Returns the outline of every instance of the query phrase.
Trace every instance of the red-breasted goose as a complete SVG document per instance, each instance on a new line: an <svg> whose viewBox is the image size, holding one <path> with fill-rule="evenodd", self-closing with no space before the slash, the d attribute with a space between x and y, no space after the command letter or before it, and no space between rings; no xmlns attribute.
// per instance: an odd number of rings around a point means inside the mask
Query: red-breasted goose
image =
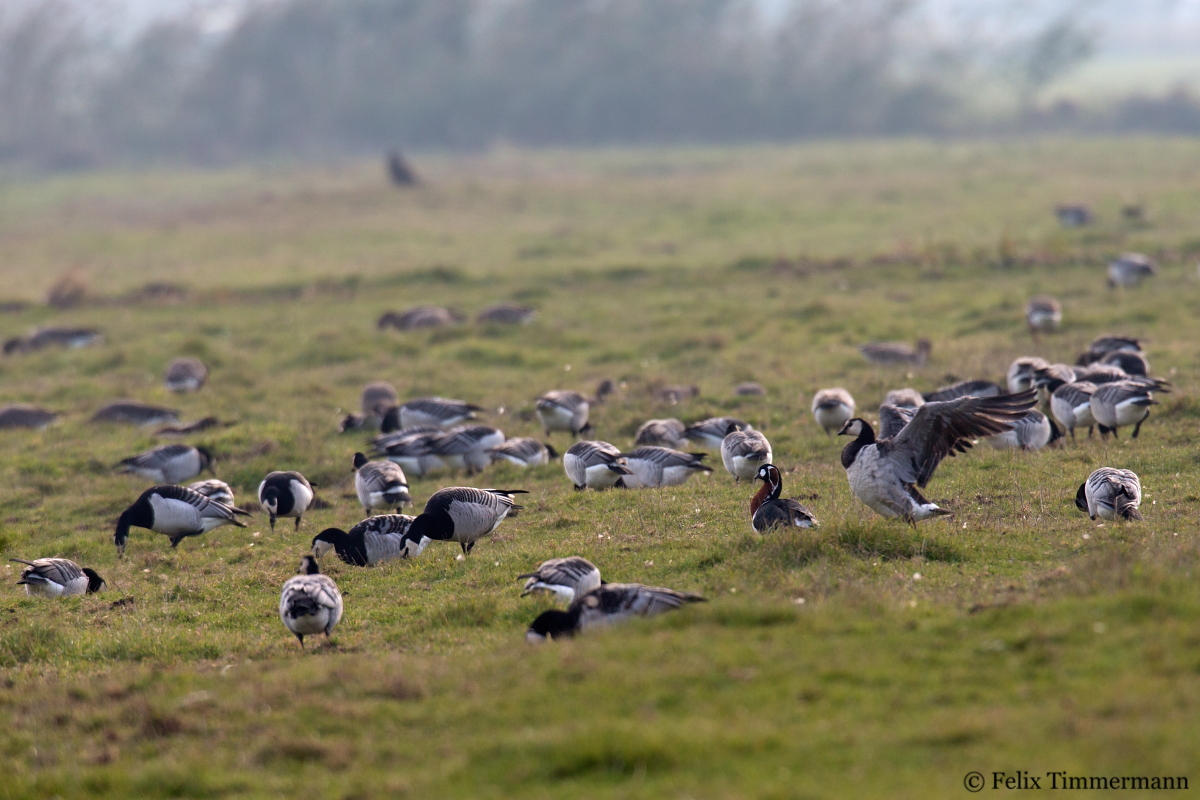
<svg viewBox="0 0 1200 800"><path fill-rule="evenodd" d="M763 485L752 498L750 505L751 522L753 530L759 533L764 533L776 527L790 527L811 528L819 526L819 522L805 506L795 499L783 499L781 495L783 482L780 471L771 463L758 468L754 479L763 481Z"/></svg>

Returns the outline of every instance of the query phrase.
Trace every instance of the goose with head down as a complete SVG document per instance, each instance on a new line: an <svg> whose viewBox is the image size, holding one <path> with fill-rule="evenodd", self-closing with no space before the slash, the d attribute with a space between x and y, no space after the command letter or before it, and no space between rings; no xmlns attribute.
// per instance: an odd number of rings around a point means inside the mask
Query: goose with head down
<svg viewBox="0 0 1200 800"><path fill-rule="evenodd" d="M1143 517L1139 509L1142 493L1139 477L1133 471L1107 467L1101 467L1092 472L1078 490L1075 499L1075 505L1092 519L1141 521Z"/></svg>
<svg viewBox="0 0 1200 800"><path fill-rule="evenodd" d="M564 453L562 461L564 470L578 492L586 488L602 489L617 486L624 486L623 479L633 474L620 450L610 443L601 441L582 441L575 444Z"/></svg>
<svg viewBox="0 0 1200 800"><path fill-rule="evenodd" d="M924 366L928 361L932 348L931 340L924 338L919 338L914 347L898 342L874 342L861 345L858 350L867 360L873 363L883 365L912 364L918 366Z"/></svg>
<svg viewBox="0 0 1200 800"><path fill-rule="evenodd" d="M753 431L754 427L743 420L729 416L722 416L705 419L687 426L684 432L684 437L695 444L719 451L726 435L732 430Z"/></svg>
<svg viewBox="0 0 1200 800"><path fill-rule="evenodd" d="M271 529L274 530L277 518L295 518L295 530L299 528L304 513L312 502L314 495L311 484L301 473L293 471L274 471L267 475L258 488L258 496L261 507L268 512Z"/></svg>
<svg viewBox="0 0 1200 800"><path fill-rule="evenodd" d="M553 390L543 394L536 399L536 414L547 436L553 431L565 431L576 437L591 435L592 427L588 421L590 406L589 399L579 392L564 390Z"/></svg>
<svg viewBox="0 0 1200 800"><path fill-rule="evenodd" d="M227 483L218 479L209 479L189 484L188 488L213 500L229 506L235 506L235 496L232 487Z"/></svg>
<svg viewBox="0 0 1200 800"><path fill-rule="evenodd" d="M818 425L829 435L839 430L854 414L856 407L855 399L846 389L838 387L819 390L814 396L811 407L811 412Z"/></svg>
<svg viewBox="0 0 1200 800"><path fill-rule="evenodd" d="M279 615L285 627L295 635L303 648L305 635L324 633L327 639L343 615L343 599L335 582L328 576L321 574L318 563L312 555L304 555L297 574L283 583L279 607Z"/></svg>
<svg viewBox="0 0 1200 800"><path fill-rule="evenodd" d="M1087 426L1089 439L1092 435L1095 422L1090 405L1092 395L1097 389L1096 384L1081 381L1060 384L1051 394L1050 403L1051 412L1055 418L1069 433L1072 439L1075 439L1075 428Z"/></svg>
<svg viewBox="0 0 1200 800"><path fill-rule="evenodd" d="M667 447L678 450L686 445L685 426L678 419L672 418L651 419L641 425L635 435L635 446L658 446Z"/></svg>
<svg viewBox="0 0 1200 800"><path fill-rule="evenodd" d="M480 472L493 462L489 449L504 444L505 436L501 429L481 425L469 425L452 428L430 442L430 451L449 468L463 470L470 474Z"/></svg>
<svg viewBox="0 0 1200 800"><path fill-rule="evenodd" d="M721 451L722 462L727 471L735 477L735 483L739 483L742 478L749 480L755 478L760 467L772 461L772 447L765 435L757 431L743 431L734 429L730 431L722 442Z"/></svg>
<svg viewBox="0 0 1200 800"><path fill-rule="evenodd" d="M410 400L398 406L394 406L385 412L381 424L381 431L385 433L416 427L431 426L448 429L475 418L482 408L462 401L437 397L427 397Z"/></svg>
<svg viewBox="0 0 1200 800"><path fill-rule="evenodd" d="M223 525L245 526L236 515L248 516L247 512L214 500L188 488L171 485L149 488L128 508L119 517L114 535L114 542L120 556L124 553L130 527L145 528L169 537L173 549L185 538L200 535Z"/></svg>
<svg viewBox="0 0 1200 800"><path fill-rule="evenodd" d="M1138 378L1107 383L1099 386L1091 395L1090 404L1091 412L1103 439L1110 432L1116 440L1119 426L1135 425L1131 437L1137 439L1142 423L1150 416L1150 406L1160 403L1153 398L1153 391L1169 391L1169 384L1153 379Z"/></svg>
<svg viewBox="0 0 1200 800"><path fill-rule="evenodd" d="M623 479L624 485L629 488L656 488L682 485L691 475L699 472L712 473L712 468L701 463L707 454L683 452L661 447L645 446L622 454L626 464L631 471L631 475Z"/></svg>
<svg viewBox="0 0 1200 800"><path fill-rule="evenodd" d="M513 495L529 493L523 490L480 489L469 487L447 487L437 491L428 500L422 513L416 517L402 538L402 546L423 548L429 541L452 541L460 544L464 556L468 556L479 539L491 533L509 516L515 516L522 507L514 502Z"/></svg>
<svg viewBox="0 0 1200 800"><path fill-rule="evenodd" d="M408 482L403 470L398 464L389 460L369 461L363 453L355 453L353 459L353 470L355 474L355 486L356 494L366 514L370 515L375 509L395 509L411 502Z"/></svg>
<svg viewBox="0 0 1200 800"><path fill-rule="evenodd" d="M556 610L545 611L532 622L526 634L527 641L532 642L571 637L580 632L640 616L651 616L667 611L678 609L687 603L706 602L705 598L697 594L638 584L605 584L575 598L566 611Z"/></svg>
<svg viewBox="0 0 1200 800"><path fill-rule="evenodd" d="M988 442L994 449L1018 449L1026 451L1036 451L1062 438L1062 432L1055 423L1038 410L1032 409L1023 416L1014 421L1012 430L986 437Z"/></svg>
<svg viewBox="0 0 1200 800"><path fill-rule="evenodd" d="M577 556L550 559L541 563L535 571L518 575L518 579L527 579L521 595L523 597L536 592L548 592L569 602L603 584L599 568L588 559Z"/></svg>
<svg viewBox="0 0 1200 800"><path fill-rule="evenodd" d="M337 528L329 528L316 535L310 544L315 557L321 558L332 549L343 562L357 566L373 566L389 560L417 557L430 540L426 538L415 541L405 541L404 536L411 527L414 517L401 514L385 514L370 517L358 523L347 532Z"/></svg>
<svg viewBox="0 0 1200 800"><path fill-rule="evenodd" d="M373 441L374 454L400 465L405 473L419 477L448 468L443 459L433 453L433 445L445 432L436 426L421 426L381 435Z"/></svg>
<svg viewBox="0 0 1200 800"><path fill-rule="evenodd" d="M125 459L118 464L119 472L137 475L157 484L177 484L194 477L207 470L212 474L214 459L211 452L204 448L181 444L170 444L157 447L133 457Z"/></svg>
<svg viewBox="0 0 1200 800"><path fill-rule="evenodd" d="M1142 352L1141 342L1138 338L1120 335L1105 334L1094 339L1086 350L1078 358L1076 362L1077 366L1084 366L1102 360L1111 353L1120 351L1137 352Z"/></svg>
<svg viewBox="0 0 1200 800"><path fill-rule="evenodd" d="M527 468L548 464L559 457L558 453L550 444L542 442L534 438L522 438L507 439L503 443L490 448L486 451L494 464L503 461Z"/></svg>
<svg viewBox="0 0 1200 800"><path fill-rule="evenodd" d="M106 587L106 582L94 569L81 567L75 562L65 558L55 557L29 561L11 557L10 561L27 565L16 585L23 585L27 595L48 598L83 595L99 592Z"/></svg>

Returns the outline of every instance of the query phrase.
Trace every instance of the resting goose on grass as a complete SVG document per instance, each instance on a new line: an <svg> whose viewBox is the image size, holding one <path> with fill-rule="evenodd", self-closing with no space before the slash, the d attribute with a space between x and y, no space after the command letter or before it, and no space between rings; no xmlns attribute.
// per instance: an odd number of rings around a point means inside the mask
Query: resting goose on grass
<svg viewBox="0 0 1200 800"><path fill-rule="evenodd" d="M137 475L158 484L177 484L194 477L205 471L213 472L212 466L214 462L211 452L204 448L181 444L169 444L157 447L133 457L125 459L118 464L118 468L121 473Z"/></svg>
<svg viewBox="0 0 1200 800"><path fill-rule="evenodd" d="M507 439L504 443L491 448L486 451L493 463L504 461L527 468L543 465L559 458L557 451L550 445L533 438Z"/></svg>
<svg viewBox="0 0 1200 800"><path fill-rule="evenodd" d="M881 365L912 364L923 367L928 361L932 348L930 340L922 338L917 340L915 347L911 347L907 344L895 342L876 342L864 344L859 347L860 353L870 362Z"/></svg>
<svg viewBox="0 0 1200 800"><path fill-rule="evenodd" d="M1075 498L1075 505L1094 521L1097 517L1107 520L1117 519L1139 521L1143 519L1139 507L1142 497L1139 477L1133 471L1107 467L1101 467L1092 472L1084 483L1080 485Z"/></svg>
<svg viewBox="0 0 1200 800"><path fill-rule="evenodd" d="M811 412L818 425L829 435L841 429L847 420L853 417L856 407L855 399L846 389L839 387L819 390L814 396L811 408Z"/></svg>
<svg viewBox="0 0 1200 800"><path fill-rule="evenodd" d="M343 615L343 600L336 583L328 576L321 574L316 559L311 555L305 555L302 559L297 575L287 580L282 587L278 614L286 628L296 636L303 649L305 636L324 633L327 639Z"/></svg>
<svg viewBox="0 0 1200 800"><path fill-rule="evenodd" d="M727 471L735 477L735 483L740 483L741 479L754 479L761 466L772 462L772 451L771 444L763 434L757 431L745 431L735 430L726 435L722 443L721 452L722 462Z"/></svg>
<svg viewBox="0 0 1200 800"><path fill-rule="evenodd" d="M755 430L752 426L740 419L729 416L722 416L709 418L689 425L684 432L685 438L695 444L719 451L726 435L732 430Z"/></svg>
<svg viewBox="0 0 1200 800"><path fill-rule="evenodd" d="M179 411L128 400L120 400L107 404L95 413L91 419L92 422L119 423L141 426L173 424L179 423Z"/></svg>
<svg viewBox="0 0 1200 800"><path fill-rule="evenodd" d="M476 418L477 414L482 408L462 401L437 397L428 397L411 400L387 410L381 424L381 429L384 433L422 426L432 426L447 429Z"/></svg>
<svg viewBox="0 0 1200 800"><path fill-rule="evenodd" d="M91 568L80 567L77 563L65 558L46 558L30 561L10 557L10 561L27 565L16 585L23 585L27 595L45 598L52 598L87 594L99 592L107 586L105 580Z"/></svg>
<svg viewBox="0 0 1200 800"><path fill-rule="evenodd" d="M216 479L209 479L189 484L188 488L211 499L229 506L235 506L235 498L233 489L226 482Z"/></svg>
<svg viewBox="0 0 1200 800"><path fill-rule="evenodd" d="M374 509L391 509L400 507L411 502L407 479L401 466L389 460L377 461L369 461L363 453L355 453L353 459L353 469L355 473L355 487L357 496L366 514L370 515Z"/></svg>
<svg viewBox="0 0 1200 800"><path fill-rule="evenodd" d="M37 429L43 429L59 421L59 415L53 412L30 405L14 404L0 408L0 429L24 428Z"/></svg>
<svg viewBox="0 0 1200 800"><path fill-rule="evenodd" d="M1050 405L1051 411L1056 420L1068 431L1072 439L1075 439L1075 428L1087 426L1089 439L1092 435L1095 422L1090 406L1091 398L1097 387L1089 382L1072 382L1062 384L1051 393Z"/></svg>
<svg viewBox="0 0 1200 800"><path fill-rule="evenodd" d="M631 472L630 476L621 480L627 488L656 488L682 485L692 474L699 472L710 473L714 470L703 464L702 460L708 454L683 452L657 446L646 446L621 454Z"/></svg>
<svg viewBox="0 0 1200 800"><path fill-rule="evenodd" d="M404 536L411 527L414 517L400 514L387 514L370 517L358 523L347 532L337 528L326 529L313 538L311 545L314 555L321 559L331 548L343 562L357 566L373 566L388 560L417 557L430 540L426 538L416 541L405 541Z"/></svg>
<svg viewBox="0 0 1200 800"><path fill-rule="evenodd" d="M542 562L535 571L518 575L518 579L526 579L521 597L538 592L548 592L571 603L577 596L590 592L603 584L599 568L586 558L574 557L556 558Z"/></svg>
<svg viewBox="0 0 1200 800"><path fill-rule="evenodd" d="M626 462L620 450L608 442L596 441L583 441L575 444L564 453L562 461L564 470L578 492L588 487L600 489L624 485L623 480L625 476L632 476L632 471Z"/></svg>
<svg viewBox="0 0 1200 800"><path fill-rule="evenodd" d="M479 313L476 319L477 323L528 324L536 318L537 312L535 308L511 303L500 303L491 306Z"/></svg>
<svg viewBox="0 0 1200 800"><path fill-rule="evenodd" d="M177 393L194 392L202 388L208 378L208 370L205 364L198 359L189 357L177 359L171 362L166 371L165 378L165 385L169 391Z"/></svg>
<svg viewBox="0 0 1200 800"><path fill-rule="evenodd" d="M577 633L639 616L651 616L681 607L686 603L705 602L706 598L696 594L637 584L605 584L575 598L566 611L556 610L545 611L533 621L526 633L527 641L532 642L571 637Z"/></svg>
<svg viewBox="0 0 1200 800"><path fill-rule="evenodd" d="M543 427L545 434L549 435L552 431L566 431L575 436L590 436L592 428L588 421L590 405L588 398L578 392L563 390L553 390L543 394L536 399L536 414Z"/></svg>
<svg viewBox="0 0 1200 800"><path fill-rule="evenodd" d="M900 518L915 527L917 521L952 513L925 499L918 490L928 483L942 459L970 448L972 439L1005 432L1035 404L1035 392L989 398L963 397L955 400L927 403L915 412L911 420L894 436L877 439L869 423L859 418L849 420L839 434L856 437L842 451L842 460L853 495L885 518Z"/></svg>
<svg viewBox="0 0 1200 800"><path fill-rule="evenodd" d="M235 515L249 516L246 511L219 502L190 489L172 485L152 487L142 493L137 500L119 516L113 539L119 555L123 555L130 527L145 528L169 537L173 549L185 538L200 535L223 525L246 527Z"/></svg>
<svg viewBox="0 0 1200 800"><path fill-rule="evenodd" d="M686 445L685 427L683 423L673 417L663 419L651 419L641 425L635 435L635 446L661 446L679 450Z"/></svg>
<svg viewBox="0 0 1200 800"><path fill-rule="evenodd" d="M1167 390L1162 385L1141 380L1125 380L1100 385L1092 394L1090 401L1091 413L1099 429L1102 439L1110 432L1118 439L1117 430L1121 426L1135 425L1131 437L1138 438L1141 425L1150 415L1150 407L1160 402L1153 399L1152 390Z"/></svg>
<svg viewBox="0 0 1200 800"><path fill-rule="evenodd" d="M274 530L277 519L291 517L295 519L295 529L299 529L303 514L311 503L314 496L311 485L301 473L292 471L274 471L267 475L258 488L258 497L261 507L269 513L271 530Z"/></svg>
<svg viewBox="0 0 1200 800"><path fill-rule="evenodd" d="M500 429L482 425L456 426L430 442L431 453L439 458L450 469L465 470L469 475L481 471L493 462L489 450L504 443L505 435Z"/></svg>
<svg viewBox="0 0 1200 800"><path fill-rule="evenodd" d="M986 437L988 442L994 449L1018 449L1028 451L1036 451L1062 438L1062 432L1055 423L1038 410L1032 409L1015 421L1012 430Z"/></svg>
<svg viewBox="0 0 1200 800"><path fill-rule="evenodd" d="M782 479L779 469L770 463L759 468L754 479L763 481L763 485L752 498L750 506L752 529L759 533L764 533L776 527L791 527L810 528L819 526L818 521L805 506L794 499L781 499Z"/></svg>
<svg viewBox="0 0 1200 800"><path fill-rule="evenodd" d="M515 516L522 507L513 501L513 495L529 493L524 490L479 489L470 487L447 487L437 491L428 500L422 513L416 517L403 537L404 547L416 547L418 553L427 543L422 540L458 542L464 555L469 554L479 539L493 532L507 516Z"/></svg>

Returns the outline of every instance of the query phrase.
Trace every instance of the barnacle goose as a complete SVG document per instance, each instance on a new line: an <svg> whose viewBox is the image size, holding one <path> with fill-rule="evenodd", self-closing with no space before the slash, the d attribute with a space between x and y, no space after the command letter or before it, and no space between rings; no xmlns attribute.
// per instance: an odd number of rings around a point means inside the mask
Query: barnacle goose
<svg viewBox="0 0 1200 800"><path fill-rule="evenodd" d="M187 488L197 492L211 499L229 506L235 506L234 492L231 486L227 483L218 479L209 479L190 484Z"/></svg>
<svg viewBox="0 0 1200 800"><path fill-rule="evenodd" d="M1060 205L1056 207L1055 212L1056 217L1062 226L1068 228L1081 227L1092 224L1094 217L1090 208L1085 205L1078 204L1074 205Z"/></svg>
<svg viewBox="0 0 1200 800"><path fill-rule="evenodd" d="M1052 414L1069 433L1073 440L1075 436L1075 428L1087 426L1089 438L1092 434L1095 422L1091 412L1091 397L1097 388L1095 384L1081 381L1060 384L1051 394L1050 405Z"/></svg>
<svg viewBox="0 0 1200 800"><path fill-rule="evenodd" d="M95 413L91 419L92 422L102 422L131 424L137 426L144 426L160 424L179 424L179 411L128 400L120 400L107 404Z"/></svg>
<svg viewBox="0 0 1200 800"><path fill-rule="evenodd" d="M190 423L164 426L155 432L155 437L170 436L182 436L194 434L217 427L230 427L236 424L235 422L223 422L212 415Z"/></svg>
<svg viewBox="0 0 1200 800"><path fill-rule="evenodd" d="M750 506L752 528L757 532L764 533L778 526L808 528L817 527L819 522L806 507L793 498L781 499L782 479L780 471L772 464L766 464L758 469L754 479L763 481L763 485L752 498Z"/></svg>
<svg viewBox="0 0 1200 800"><path fill-rule="evenodd" d="M588 398L578 392L563 390L553 390L543 394L536 399L536 413L547 436L553 431L566 431L575 436L589 436L593 428L588 422L590 404Z"/></svg>
<svg viewBox="0 0 1200 800"><path fill-rule="evenodd" d="M531 642L570 637L580 632L639 616L652 616L662 612L680 608L686 603L705 602L706 598L696 594L638 584L605 584L575 598L566 611L548 610L537 617L527 630L526 639Z"/></svg>
<svg viewBox="0 0 1200 800"><path fill-rule="evenodd" d="M1158 268L1155 262L1145 255L1138 253L1125 253L1109 264L1107 268L1107 280L1109 288L1120 286L1124 288L1133 288L1139 285L1143 279L1157 274Z"/></svg>
<svg viewBox="0 0 1200 800"><path fill-rule="evenodd" d="M205 383L208 377L208 370L205 364L198 359L190 357L176 359L170 363L166 371L165 378L166 387L169 391L178 393L198 391Z"/></svg>
<svg viewBox="0 0 1200 800"><path fill-rule="evenodd" d="M408 309L402 313L391 311L385 312L377 322L377 327L382 330L388 327L392 327L398 330L407 330L452 325L464 321L465 317L461 314L443 307L428 305L424 305Z"/></svg>
<svg viewBox="0 0 1200 800"><path fill-rule="evenodd" d="M22 428L43 429L59 421L59 414L30 405L15 404L0 407L0 429Z"/></svg>
<svg viewBox="0 0 1200 800"><path fill-rule="evenodd" d="M1076 362L1078 366L1085 366L1094 362L1100 361L1106 356L1113 352L1121 351L1142 352L1141 342L1137 338L1119 335L1105 334L1094 339L1087 350L1080 355Z"/></svg>
<svg viewBox="0 0 1200 800"><path fill-rule="evenodd" d="M709 418L689 425L684 432L685 438L693 443L719 451L726 435L733 429L750 431L755 429L743 420L729 416Z"/></svg>
<svg viewBox="0 0 1200 800"><path fill-rule="evenodd" d="M1015 359L1011 364L1007 372L1006 381L1009 393L1015 394L1026 391L1032 387L1035 379L1035 373L1039 370L1049 366L1048 362L1039 357L1026 356Z"/></svg>
<svg viewBox="0 0 1200 800"><path fill-rule="evenodd" d="M622 481L625 476L632 476L632 472L618 448L609 443L601 441L583 441L575 444L564 453L562 461L564 470L578 492L588 487L599 489L624 485Z"/></svg>
<svg viewBox="0 0 1200 800"><path fill-rule="evenodd" d="M603 584L599 568L586 558L574 556L562 558L555 558L542 562L535 571L518 575L518 579L527 579L521 595L523 597L536 592L548 592L569 602L573 601L575 597L589 592Z"/></svg>
<svg viewBox="0 0 1200 800"><path fill-rule="evenodd" d="M469 474L481 471L491 463L492 459L488 451L493 447L503 444L506 436L500 429L483 425L456 426L430 442L431 454L439 457L448 468L464 470Z"/></svg>
<svg viewBox="0 0 1200 800"><path fill-rule="evenodd" d="M1128 425L1135 425L1131 437L1137 438L1142 424L1150 415L1150 406L1158 404L1152 395L1152 390L1169 391L1165 383L1151 379L1132 379L1102 384L1093 392L1090 402L1091 412L1103 439L1110 431L1117 439L1117 428Z"/></svg>
<svg viewBox="0 0 1200 800"><path fill-rule="evenodd" d="M476 320L479 323L528 324L536 318L537 310L531 307L509 303L500 303L491 306L480 312Z"/></svg>
<svg viewBox="0 0 1200 800"><path fill-rule="evenodd" d="M343 600L336 583L328 576L321 574L316 559L311 555L304 555L297 574L283 583L279 607L279 615L285 627L295 635L303 648L305 635L324 633L327 639L343 615Z"/></svg>
<svg viewBox="0 0 1200 800"><path fill-rule="evenodd" d="M355 490L366 514L370 515L374 509L388 509L400 507L411 502L407 479L401 466L389 460L377 461L369 461L363 453L355 453L353 459L353 469L355 473Z"/></svg>
<svg viewBox="0 0 1200 800"><path fill-rule="evenodd" d="M366 385L363 390L360 401L360 412L347 414L339 425L339 432L343 433L352 430L356 430L366 427L376 428L380 426L383 418L389 409L397 406L399 402L397 392L391 384L384 382L373 382Z"/></svg>
<svg viewBox="0 0 1200 800"><path fill-rule="evenodd" d="M35 330L29 337L17 337L7 340L3 346L3 353L8 354L34 351L50 346L61 346L73 349L86 346L102 341L102 334L95 329L60 327L48 327Z"/></svg>
<svg viewBox="0 0 1200 800"><path fill-rule="evenodd" d="M152 487L142 493L137 500L120 515L114 534L114 542L120 555L124 553L130 527L145 528L168 536L174 549L185 537L200 535L223 525L245 526L235 515L249 515L244 510L226 505L190 489L172 485Z"/></svg>
<svg viewBox="0 0 1200 800"><path fill-rule="evenodd" d="M624 486L631 488L655 488L681 485L693 474L698 472L711 473L713 469L703 464L702 460L708 454L683 452L655 446L644 446L622 454L625 462L632 474L628 477L622 479Z"/></svg>
<svg viewBox="0 0 1200 800"><path fill-rule="evenodd" d="M955 399L959 397L970 395L977 397L988 397L997 396L1004 393L1003 388L991 381L981 379L960 381L947 386L942 387L932 392L922 393L923 402L935 402Z"/></svg>
<svg viewBox="0 0 1200 800"><path fill-rule="evenodd" d="M651 419L641 425L637 430L635 436L635 446L647 445L669 447L673 449L681 449L687 442L684 424L675 418L666 418L664 419Z"/></svg>
<svg viewBox="0 0 1200 800"><path fill-rule="evenodd" d="M295 530L299 528L303 514L307 509L314 496L311 485L301 473L293 471L273 471L266 476L258 488L258 496L260 504L269 514L271 528L274 529L277 518L293 517L295 521Z"/></svg>
<svg viewBox="0 0 1200 800"><path fill-rule="evenodd" d="M738 396L747 397L759 397L766 396L767 392L765 388L761 384L751 381L738 383L734 388L734 394Z"/></svg>
<svg viewBox="0 0 1200 800"><path fill-rule="evenodd" d="M551 445L532 438L516 438L507 440L502 444L490 448L486 451L494 463L504 461L526 468L547 464L551 461L556 459L560 456Z"/></svg>
<svg viewBox="0 0 1200 800"><path fill-rule="evenodd" d="M912 388L903 388L888 391L885 397L883 403L889 405L916 409L923 405L926 401L921 393Z"/></svg>
<svg viewBox="0 0 1200 800"><path fill-rule="evenodd" d="M206 448L182 444L170 444L157 447L133 457L122 460L118 465L119 472L137 475L158 484L177 484L194 477L205 471L213 472L214 457Z"/></svg>
<svg viewBox="0 0 1200 800"><path fill-rule="evenodd" d="M1012 430L988 436L987 441L994 449L1019 449L1027 451L1036 451L1062 438L1062 432L1055 423L1038 410L1032 409L1023 416L1014 421Z"/></svg>
<svg viewBox="0 0 1200 800"><path fill-rule="evenodd" d="M1051 296L1035 296L1028 301L1025 308L1026 321L1032 336L1036 340L1039 334L1051 333L1057 330L1062 321L1062 310L1060 302Z"/></svg>
<svg viewBox="0 0 1200 800"><path fill-rule="evenodd" d="M468 420L474 419L482 408L462 401L437 397L427 397L411 400L387 410L382 421L381 430L385 433L416 427L431 426L448 429Z"/></svg>
<svg viewBox="0 0 1200 800"><path fill-rule="evenodd" d="M26 595L48 598L81 595L99 592L107 586L105 580L91 568L82 567L67 558L41 558L31 561L11 557L10 561L27 565L16 585L25 585Z"/></svg>
<svg viewBox="0 0 1200 800"><path fill-rule="evenodd" d="M861 345L858 350L867 360L877 364L914 364L918 366L924 366L928 361L932 348L932 343L926 338L917 339L915 347L911 347L905 344L896 342L874 342Z"/></svg>
<svg viewBox="0 0 1200 800"><path fill-rule="evenodd" d="M343 562L357 566L372 566L389 560L419 556L430 540L426 538L416 541L405 541L404 536L410 528L415 517L401 514L387 514L367 518L354 526L347 532L337 528L328 528L313 538L311 545L314 555L321 559L331 548Z"/></svg>
<svg viewBox="0 0 1200 800"><path fill-rule="evenodd" d="M856 407L855 399L846 389L839 387L819 390L814 396L811 411L816 421L828 435L840 429L854 414Z"/></svg>
<svg viewBox="0 0 1200 800"><path fill-rule="evenodd" d="M436 426L419 426L392 433L388 433L376 438L373 443L374 453L400 465L405 473L420 477L447 467L446 463L432 452L433 443L443 435L444 431Z"/></svg>
<svg viewBox="0 0 1200 800"><path fill-rule="evenodd" d="M1133 471L1108 467L1101 467L1092 472L1078 490L1075 499L1076 506L1094 520L1098 517L1107 520L1119 519L1141 521L1143 517L1139 509L1142 495L1139 477Z"/></svg>
<svg viewBox="0 0 1200 800"><path fill-rule="evenodd" d="M1035 392L1028 391L1018 394L987 398L968 396L949 401L927 403L917 410L910 421L895 435L877 440L869 423L859 418L849 420L839 434L856 437L842 451L842 465L846 469L851 491L858 499L884 517L902 519L915 527L917 521L952 513L926 500L919 491L929 481L942 459L969 448L973 438L1005 432L1035 404Z"/></svg>
<svg viewBox="0 0 1200 800"><path fill-rule="evenodd" d="M1100 360L1100 364L1118 367L1131 376L1148 376L1150 371L1150 365L1144 353L1125 350L1119 350L1108 353Z"/></svg>
<svg viewBox="0 0 1200 800"><path fill-rule="evenodd" d="M675 385L673 386L664 386L656 388L653 393L656 400L674 405L684 401L698 396L700 392L699 387L692 385Z"/></svg>
<svg viewBox="0 0 1200 800"><path fill-rule="evenodd" d="M772 462L772 451L771 444L763 434L757 431L745 431L735 430L727 434L722 443L721 450L722 463L728 472L735 477L735 483L740 483L741 479L753 479L761 466Z"/></svg>
<svg viewBox="0 0 1200 800"><path fill-rule="evenodd" d="M522 506L514 504L512 495L529 493L524 490L479 489L470 487L447 487L437 491L428 500L422 513L416 517L403 537L405 547L423 547L422 539L458 542L465 556L470 553L478 539L493 532L507 516L515 516Z"/></svg>

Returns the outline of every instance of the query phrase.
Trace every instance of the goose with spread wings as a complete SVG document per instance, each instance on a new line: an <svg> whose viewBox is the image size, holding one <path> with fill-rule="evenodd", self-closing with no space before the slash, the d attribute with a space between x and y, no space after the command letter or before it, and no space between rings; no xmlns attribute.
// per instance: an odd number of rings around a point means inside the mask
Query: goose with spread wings
<svg viewBox="0 0 1200 800"><path fill-rule="evenodd" d="M883 517L901 519L915 526L918 521L952 513L925 499L918 489L925 487L944 458L969 449L974 438L1006 432L1036 403L1036 392L1026 391L1022 393L985 398L966 396L954 400L927 403L913 413L912 418L899 431L878 439L869 423L860 418L850 419L839 433L855 437L842 451L842 465L846 470L852 494Z"/></svg>

